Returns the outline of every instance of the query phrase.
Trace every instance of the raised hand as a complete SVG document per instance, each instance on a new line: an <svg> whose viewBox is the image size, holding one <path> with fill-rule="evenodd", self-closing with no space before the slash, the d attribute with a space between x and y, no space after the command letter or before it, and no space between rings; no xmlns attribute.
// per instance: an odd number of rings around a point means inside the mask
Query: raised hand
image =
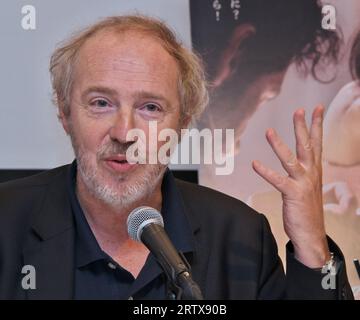
<svg viewBox="0 0 360 320"><path fill-rule="evenodd" d="M305 111L301 108L294 113L293 119L296 142L296 156L282 140L274 129L268 129L266 133L267 140L289 176L283 175L265 166L258 161L253 161L253 168L257 173L282 193L283 203L283 222L285 231L293 244L296 258L305 265L311 268L320 268L330 258L330 254L326 237L324 222L322 191L322 129L324 106L318 106L313 110L310 132L307 127L305 119Z"/></svg>

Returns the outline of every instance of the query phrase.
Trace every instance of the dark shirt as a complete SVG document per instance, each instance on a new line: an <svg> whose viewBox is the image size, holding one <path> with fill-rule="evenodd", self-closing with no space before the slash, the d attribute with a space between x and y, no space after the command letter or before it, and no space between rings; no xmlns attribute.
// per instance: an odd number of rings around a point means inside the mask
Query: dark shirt
<svg viewBox="0 0 360 320"><path fill-rule="evenodd" d="M75 192L76 180L76 164L74 161L69 172L68 183L68 187L71 205L74 216L76 233L75 234L75 266L74 299L106 299L110 300L125 299L164 299L172 297L167 283L165 274L152 254L149 254L144 266L135 280L132 274L123 268L101 249L86 219ZM161 212L163 216L165 229L177 250L184 253L189 253L193 251L193 236L188 222L184 212L182 201L175 186L174 178L168 170L164 176L162 186L162 196L163 200Z"/></svg>

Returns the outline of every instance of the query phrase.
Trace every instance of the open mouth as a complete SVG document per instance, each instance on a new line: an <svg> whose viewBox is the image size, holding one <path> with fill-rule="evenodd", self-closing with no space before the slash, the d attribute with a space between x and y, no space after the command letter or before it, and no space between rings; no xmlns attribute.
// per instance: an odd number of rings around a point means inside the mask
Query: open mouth
<svg viewBox="0 0 360 320"><path fill-rule="evenodd" d="M110 160L115 162L118 163L123 164L127 164L128 162L128 161L124 159L125 160Z"/></svg>
<svg viewBox="0 0 360 320"><path fill-rule="evenodd" d="M110 167L113 170L117 172L126 172L131 170L137 165L133 163L129 163L126 159L126 157L120 156L115 156L113 157L109 157L105 162L109 168Z"/></svg>

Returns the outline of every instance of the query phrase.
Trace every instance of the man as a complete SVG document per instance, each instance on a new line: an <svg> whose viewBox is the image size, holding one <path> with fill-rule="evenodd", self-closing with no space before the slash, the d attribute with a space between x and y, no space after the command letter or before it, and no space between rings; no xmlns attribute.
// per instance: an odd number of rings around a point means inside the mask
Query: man
<svg viewBox="0 0 360 320"><path fill-rule="evenodd" d="M130 211L139 206L147 205L158 209L163 215L166 230L178 251L183 252L191 265L193 277L206 299L351 298L341 251L325 234L321 198L321 143L322 107L315 108L311 133L307 130L302 109L294 117L298 145L296 157L271 129L268 133L269 142L288 172L290 177L282 177L255 161L254 168L258 173L284 193L284 225L292 242L288 247L288 272L285 276L269 226L263 215L258 214L241 202L206 188L175 180L164 164L136 164L126 161L125 153L137 140L127 141L127 133L134 128L143 130L148 135L149 121L156 121L158 130L170 128L176 130L187 126L193 117L199 114L207 100L203 71L196 56L179 44L169 29L161 22L140 15L108 18L84 30L58 48L52 56L50 70L61 123L71 139L76 157L73 164L57 168L36 176L3 184L0 189L0 299L164 299L171 296L163 271L144 245L131 240L126 231L126 220ZM327 290L324 276L335 276L321 273L321 269L333 268L336 263L336 286ZM36 286L27 287L22 272L24 266L36 271Z"/></svg>

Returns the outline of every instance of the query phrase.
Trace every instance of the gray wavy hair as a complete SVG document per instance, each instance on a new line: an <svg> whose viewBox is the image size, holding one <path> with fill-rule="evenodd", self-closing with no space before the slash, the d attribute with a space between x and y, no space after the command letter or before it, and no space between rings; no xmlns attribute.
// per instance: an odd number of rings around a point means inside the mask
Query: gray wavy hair
<svg viewBox="0 0 360 320"><path fill-rule="evenodd" d="M118 16L108 17L76 33L67 39L58 46L52 55L50 61L50 70L53 92L53 101L58 108L62 110L65 116L70 115L70 97L72 85L74 80L73 75L74 66L78 53L85 41L101 31L106 30L113 30L117 32L122 32L133 30L149 34L159 40L164 48L177 62L180 72L178 87L180 99L182 119L190 117L191 120L198 118L203 111L208 102L208 96L207 85L202 61L197 54L188 49L179 41L174 33L160 20L140 15L128 15L124 16Z"/></svg>

